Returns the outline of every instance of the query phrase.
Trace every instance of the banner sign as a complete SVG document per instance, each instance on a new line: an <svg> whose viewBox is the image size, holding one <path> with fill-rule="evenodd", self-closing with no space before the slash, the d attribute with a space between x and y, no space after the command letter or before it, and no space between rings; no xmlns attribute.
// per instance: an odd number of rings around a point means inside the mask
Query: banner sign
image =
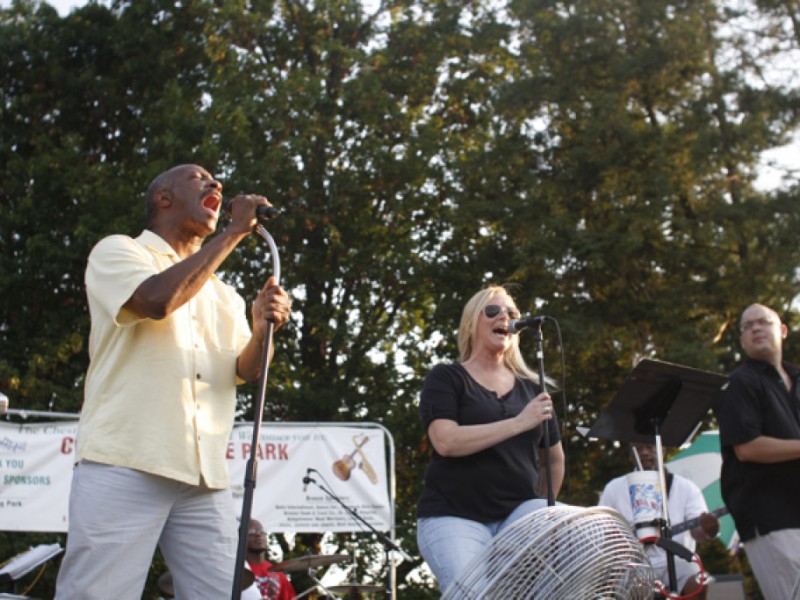
<svg viewBox="0 0 800 600"><path fill-rule="evenodd" d="M329 424L271 424L262 425L256 451L257 470L251 517L260 520L266 529L273 532L341 532L362 531L367 528L350 514L341 504L351 509L379 531L390 531L393 526L393 513L387 469L386 446L388 433L378 425L340 426ZM0 422L0 530L16 531L67 532L68 523L68 500L78 425L76 421L39 424L19 424ZM240 508L244 492L244 473L252 448L253 424L236 424L232 432L227 451L233 497Z"/></svg>
<svg viewBox="0 0 800 600"><path fill-rule="evenodd" d="M64 532L68 529L67 508L74 458L74 442L78 426L77 422L63 422L31 425L2 422L0 426L0 530L23 531Z"/></svg>
<svg viewBox="0 0 800 600"><path fill-rule="evenodd" d="M336 497L379 531L390 531L392 523L386 465L384 429L377 427L370 428L322 425L315 427L262 427L257 451L258 467L252 514L270 532L348 532L366 530L332 496ZM252 441L252 425L235 427L228 454L234 496L240 503L243 496L244 471ZM310 481L306 484L302 483L306 476Z"/></svg>

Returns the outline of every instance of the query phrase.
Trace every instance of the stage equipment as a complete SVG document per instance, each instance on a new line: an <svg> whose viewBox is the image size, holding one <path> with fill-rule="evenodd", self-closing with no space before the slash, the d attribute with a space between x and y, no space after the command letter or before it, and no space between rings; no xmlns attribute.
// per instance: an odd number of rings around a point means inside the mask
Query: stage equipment
<svg viewBox="0 0 800 600"><path fill-rule="evenodd" d="M0 416L16 415L23 419L31 417L57 418L74 419L80 416L76 413L68 413L52 411L48 411L21 409L14 409L9 407L10 403L8 396L0 391Z"/></svg>
<svg viewBox="0 0 800 600"><path fill-rule="evenodd" d="M483 553L474 558L445 592L442 600L526 600L532 598L552 600L595 599L636 600L653 598L653 573L643 547L633 535L627 522L613 509L601 507L587 508L559 505L542 509L517 520L494 538Z"/></svg>
<svg viewBox="0 0 800 600"><path fill-rule="evenodd" d="M637 527L648 526L661 531L654 543L666 551L669 576L669 590L675 591L677 579L674 560L676 555L690 561L693 554L672 539L669 518L667 489L663 455L663 445L678 447L689 442L716 401L728 377L666 362L646 359L639 362L588 433L588 437L630 443L655 444L658 464L657 470L661 493L661 518L648 523L637 523Z"/></svg>
<svg viewBox="0 0 800 600"><path fill-rule="evenodd" d="M257 450L259 446L260 434L263 417L269 368L269 359L274 328L274 322L268 320L262 356L261 368L251 442L251 453L245 467L244 488L237 552L232 589L231 600L240 600L247 546L247 537L252 509L254 491L256 484L257 462ZM267 230L260 223L255 226L255 232L267 242L272 260L273 275L277 283L280 284L280 262L275 242Z"/></svg>
<svg viewBox="0 0 800 600"><path fill-rule="evenodd" d="M333 593L344 594L348 595L379 592L385 588L379 585L365 584L356 584L349 583L327 587Z"/></svg>
<svg viewBox="0 0 800 600"><path fill-rule="evenodd" d="M292 558L275 565L271 569L272 571L287 572L297 572L347 561L350 557L348 555L338 554L336 555L309 555Z"/></svg>
<svg viewBox="0 0 800 600"><path fill-rule="evenodd" d="M17 555L7 561L5 565L0 568L0 583L13 582L15 594L18 581L33 570L60 554L63 550L59 543L41 544ZM0 594L0 598L27 598L27 596L7 595Z"/></svg>
<svg viewBox="0 0 800 600"><path fill-rule="evenodd" d="M542 392L547 392L544 364L542 325L544 321L551 320L559 327L554 318L547 316L529 317L518 320L512 320L508 330L514 333L530 327L534 333L535 354L540 384ZM545 422L542 426L544 447L543 446L543 458L547 490L547 496L548 506L555 506L555 497L552 479L552 470L550 462L550 435L549 428Z"/></svg>
<svg viewBox="0 0 800 600"><path fill-rule="evenodd" d="M312 484L341 506L355 521L362 525L371 532L383 545L386 558L386 564L389 565L389 578L388 595L393 599L396 588L394 577L394 570L391 566L392 558L390 554L393 550L405 560L411 561L413 559L404 551L391 539L383 533L379 531L371 524L362 517L351 507L347 505L335 494L331 490L329 485L325 482L321 473L315 469L308 469L307 474L302 480L304 485ZM313 472L323 481L324 485L308 475Z"/></svg>

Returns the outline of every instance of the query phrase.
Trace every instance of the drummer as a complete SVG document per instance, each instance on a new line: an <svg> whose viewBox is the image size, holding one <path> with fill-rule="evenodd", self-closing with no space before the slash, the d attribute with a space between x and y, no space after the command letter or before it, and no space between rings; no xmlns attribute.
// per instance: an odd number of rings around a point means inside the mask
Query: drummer
<svg viewBox="0 0 800 600"><path fill-rule="evenodd" d="M665 471L669 518L672 524L687 522L697 518L699 523L693 528L673 537L676 542L694 554L697 542L707 542L715 539L719 533L720 525L717 515L709 512L702 492L692 481L680 475ZM706 581L697 579L701 570L698 563L681 560L675 561L677 582L671 582L667 555L664 549L648 542L645 549L657 580L663 583L675 583L682 597L693 597L697 600L705 600L707 594ZM614 508L633 526L635 525L631 498L626 474L608 482L601 495L599 505ZM657 471L659 467L658 452L654 444L632 443L633 456L643 471Z"/></svg>
<svg viewBox="0 0 800 600"><path fill-rule="evenodd" d="M296 597L296 593L291 583L285 573L272 570L273 564L265 558L268 547L267 535L262 525L258 520L250 519L246 543L247 547L246 559L255 578L255 584L261 593L260 600L290 600Z"/></svg>

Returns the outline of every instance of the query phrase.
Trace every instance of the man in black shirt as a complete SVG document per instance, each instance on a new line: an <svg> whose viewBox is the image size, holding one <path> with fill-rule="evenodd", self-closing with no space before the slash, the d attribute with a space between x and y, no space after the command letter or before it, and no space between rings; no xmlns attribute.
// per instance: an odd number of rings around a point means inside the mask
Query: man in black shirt
<svg viewBox="0 0 800 600"><path fill-rule="evenodd" d="M723 498L733 517L754 573L767 600L787 600L800 575L800 430L800 370L782 359L782 343L789 331L773 309L754 303L741 314L741 347L748 357L731 375L729 383L722 391L718 411L723 462L721 478Z"/></svg>

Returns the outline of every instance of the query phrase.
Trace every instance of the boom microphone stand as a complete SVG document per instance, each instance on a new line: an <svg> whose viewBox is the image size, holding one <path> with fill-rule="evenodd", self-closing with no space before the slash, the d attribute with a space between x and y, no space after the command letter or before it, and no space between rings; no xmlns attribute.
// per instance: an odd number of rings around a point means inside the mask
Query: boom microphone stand
<svg viewBox="0 0 800 600"><path fill-rule="evenodd" d="M272 336L274 329L274 321L268 320L262 357L261 370L258 389L257 406L254 417L250 456L245 466L244 493L239 531L239 536L232 591L231 600L240 600L246 550L246 543L256 482L257 464L257 452L263 416L269 367L269 356L271 349ZM272 237L261 224L256 224L255 231L269 244L275 281L280 284L280 263L275 242Z"/></svg>
<svg viewBox="0 0 800 600"><path fill-rule="evenodd" d="M358 522L365 526L383 543L386 556L387 566L390 559L389 552L393 550L397 552L406 560L411 561L411 557L398 546L394 541L384 534L380 532L367 521L352 508L348 506L326 486L321 484L307 475L303 479L304 484L312 483L338 504ZM389 568L389 576L390 580L387 592L387 598L393 599L395 594L396 586L394 579L393 569ZM316 469L309 469L309 473L314 472L321 476Z"/></svg>

